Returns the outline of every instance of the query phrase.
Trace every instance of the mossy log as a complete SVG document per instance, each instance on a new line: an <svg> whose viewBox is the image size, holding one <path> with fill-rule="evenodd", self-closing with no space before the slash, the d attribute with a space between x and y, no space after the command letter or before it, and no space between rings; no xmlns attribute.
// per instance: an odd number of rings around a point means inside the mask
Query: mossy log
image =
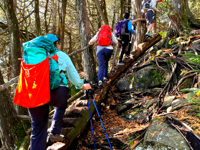
<svg viewBox="0 0 200 150"><path fill-rule="evenodd" d="M63 127L62 134L64 135L66 140L66 144L61 147L59 144L59 148L60 150L64 150L70 147L72 143L76 138L78 136L85 130L86 126L90 119L87 105L78 105L83 102L80 101L85 101L87 100L83 98L85 97L81 97L82 100L79 99L73 102L66 110L65 114L64 119L68 119L70 126L66 126L64 122ZM132 54L134 57L133 59L129 59L125 60L126 65L122 66L116 66L114 70L109 73L109 80L107 83L103 83L103 87L102 89L98 88L94 90L94 94L93 94L95 102L97 106L98 107L105 98L108 91L111 85L111 82L121 75L121 73L125 71L134 61L140 54L152 46L161 39L161 35L157 34L154 37L149 40L149 42L141 43ZM90 101L90 109L92 116L95 112L95 108L91 100ZM56 148L56 143L55 146Z"/></svg>

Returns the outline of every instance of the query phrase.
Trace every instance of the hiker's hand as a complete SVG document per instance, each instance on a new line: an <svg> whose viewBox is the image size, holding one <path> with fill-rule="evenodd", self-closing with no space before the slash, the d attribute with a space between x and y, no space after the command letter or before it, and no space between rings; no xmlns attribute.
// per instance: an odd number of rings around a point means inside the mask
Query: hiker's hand
<svg viewBox="0 0 200 150"><path fill-rule="evenodd" d="M85 83L87 84L84 84L82 88L83 90L87 90L91 89L91 85L89 83Z"/></svg>
<svg viewBox="0 0 200 150"><path fill-rule="evenodd" d="M158 10L159 13L162 11Z"/></svg>

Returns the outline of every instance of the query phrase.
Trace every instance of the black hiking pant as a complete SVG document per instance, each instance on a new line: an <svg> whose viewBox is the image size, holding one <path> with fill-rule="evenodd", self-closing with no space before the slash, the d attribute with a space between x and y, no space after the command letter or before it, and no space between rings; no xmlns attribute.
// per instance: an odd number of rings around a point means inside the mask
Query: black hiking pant
<svg viewBox="0 0 200 150"><path fill-rule="evenodd" d="M125 52L126 47L128 46L128 48L126 54L128 57L130 54L130 53L132 44L130 42L130 36L126 36L122 37L122 40L118 42L120 42L121 43L121 47L120 51L119 58L118 62L121 63L123 58L123 56ZM130 44L131 44L130 46L129 44Z"/></svg>
<svg viewBox="0 0 200 150"><path fill-rule="evenodd" d="M61 132L62 127L63 119L64 114L67 107L67 102L70 92L69 94L70 89L64 86L60 86L60 87L50 91L50 102L39 107L32 108L28 108L31 118L31 124L32 128L31 137L31 143L30 141L31 146L30 150L45 150L46 148L47 130L48 126L49 112L49 106L54 106L55 110L55 111L54 115L52 119L52 123L50 128L50 132L52 133L56 133L60 134Z"/></svg>

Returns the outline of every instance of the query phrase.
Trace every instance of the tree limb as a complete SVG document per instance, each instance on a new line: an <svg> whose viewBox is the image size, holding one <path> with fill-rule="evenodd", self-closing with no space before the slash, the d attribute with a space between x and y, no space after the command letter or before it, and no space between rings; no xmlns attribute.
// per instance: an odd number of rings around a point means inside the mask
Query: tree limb
<svg viewBox="0 0 200 150"><path fill-rule="evenodd" d="M2 85L0 85L0 91L1 91L7 88L14 83L16 83L18 80L19 76L18 76L14 78Z"/></svg>

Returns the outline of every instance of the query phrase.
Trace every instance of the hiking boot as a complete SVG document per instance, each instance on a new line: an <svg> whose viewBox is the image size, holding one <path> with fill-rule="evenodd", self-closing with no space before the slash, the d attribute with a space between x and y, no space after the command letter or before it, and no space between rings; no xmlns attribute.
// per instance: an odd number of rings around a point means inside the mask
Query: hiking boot
<svg viewBox="0 0 200 150"><path fill-rule="evenodd" d="M61 142L65 141L64 140L64 135L58 134L49 133L47 137L47 143Z"/></svg>
<svg viewBox="0 0 200 150"><path fill-rule="evenodd" d="M105 76L103 79L103 82L107 82L108 80Z"/></svg>
<svg viewBox="0 0 200 150"><path fill-rule="evenodd" d="M118 65L124 65L126 64L122 62L118 62L117 66Z"/></svg>
<svg viewBox="0 0 200 150"><path fill-rule="evenodd" d="M102 80L99 80L98 82L98 86L101 86L102 84Z"/></svg>
<svg viewBox="0 0 200 150"><path fill-rule="evenodd" d="M151 34L148 32L146 34L147 37L151 37L152 38Z"/></svg>

